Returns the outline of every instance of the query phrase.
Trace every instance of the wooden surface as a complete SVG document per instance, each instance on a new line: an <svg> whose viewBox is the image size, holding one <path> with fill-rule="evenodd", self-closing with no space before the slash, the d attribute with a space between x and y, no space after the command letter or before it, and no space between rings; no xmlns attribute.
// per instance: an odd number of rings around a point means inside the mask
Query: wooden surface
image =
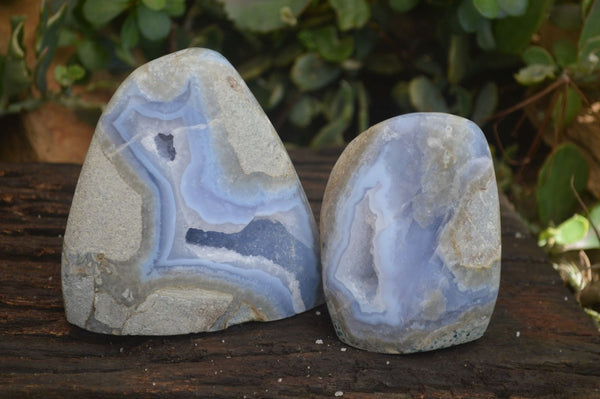
<svg viewBox="0 0 600 399"><path fill-rule="evenodd" d="M192 397L340 397L347 398L462 397L600 397L600 338L592 323L580 308L506 202L502 204L503 256L501 286L496 308L487 333L479 341L443 350L411 355L384 355L362 351L344 345L336 338L325 305L281 322L241 324L220 332L167 337L119 337L94 334L68 324L65 320L60 285L60 261L62 237L79 168L72 165L23 164L0 164L0 398L37 397L74 397L81 398L130 397L183 398ZM335 153L319 154L306 150L296 150L291 153L314 210L318 210L328 174L336 157Z"/></svg>

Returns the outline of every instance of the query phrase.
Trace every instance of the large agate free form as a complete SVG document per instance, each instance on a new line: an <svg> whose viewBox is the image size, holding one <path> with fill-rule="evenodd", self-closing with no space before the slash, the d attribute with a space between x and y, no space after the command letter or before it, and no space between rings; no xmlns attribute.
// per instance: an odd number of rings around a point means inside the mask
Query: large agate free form
<svg viewBox="0 0 600 399"><path fill-rule="evenodd" d="M322 302L317 230L312 214L290 159L271 124L239 75L220 54L204 49L188 49L160 58L137 69L125 80L108 105L99 122L78 182L65 234L62 263L62 282L67 319L72 323L96 333L163 335L216 330L250 320L268 321L287 317L306 310Z"/></svg>
<svg viewBox="0 0 600 399"><path fill-rule="evenodd" d="M414 113L390 119L369 129L349 144L333 169L325 194L321 215L323 282L328 307L337 333L342 341L359 348L384 353L407 353L437 349L474 340L482 336L488 325L498 293L500 270L500 225L498 196L492 161L486 140L478 127L464 118L440 113Z"/></svg>

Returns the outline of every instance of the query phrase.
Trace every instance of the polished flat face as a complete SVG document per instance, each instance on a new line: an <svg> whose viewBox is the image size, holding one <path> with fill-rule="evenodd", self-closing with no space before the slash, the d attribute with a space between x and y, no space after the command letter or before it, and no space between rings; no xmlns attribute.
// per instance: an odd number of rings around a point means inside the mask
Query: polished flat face
<svg viewBox="0 0 600 399"><path fill-rule="evenodd" d="M107 107L99 123L78 183L65 236L63 255L63 291L69 321L92 331L119 334L174 334L222 329L229 325L251 320L271 320L287 317L313 307L321 301L320 274L316 227L302 188L287 154L271 124L233 67L219 54L205 49L189 49L160 58L136 70L121 86Z"/></svg>
<svg viewBox="0 0 600 399"><path fill-rule="evenodd" d="M326 191L321 214L321 228L324 289L331 315L341 339L357 347L380 352L406 353L436 349L477 339L485 332L497 297L500 271L500 224L498 195L491 156L484 136L476 125L462 118L447 114L417 113L394 118L372 127L349 145L334 168Z"/></svg>

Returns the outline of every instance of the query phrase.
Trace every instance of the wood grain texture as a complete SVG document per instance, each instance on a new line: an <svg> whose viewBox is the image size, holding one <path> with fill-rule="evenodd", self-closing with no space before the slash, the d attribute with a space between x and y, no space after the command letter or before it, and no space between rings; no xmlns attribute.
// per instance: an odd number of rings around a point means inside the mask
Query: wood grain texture
<svg viewBox="0 0 600 399"><path fill-rule="evenodd" d="M294 317L276 322L243 324L218 332L165 337L117 337L90 333L67 323L64 316L60 280L60 258L63 233L79 169L76 165L14 164L0 164L0 397L155 398L222 398L335 397L336 392L343 392L343 398L463 397L468 398L506 397L600 397L600 338L592 323L579 307L508 203L502 199L502 231L503 253L501 286L497 305L488 330L481 340L439 351L409 355L386 355L366 352L345 346L336 338L325 305ZM318 153L308 150L294 150L291 154L313 209L317 215L328 174L339 152Z"/></svg>

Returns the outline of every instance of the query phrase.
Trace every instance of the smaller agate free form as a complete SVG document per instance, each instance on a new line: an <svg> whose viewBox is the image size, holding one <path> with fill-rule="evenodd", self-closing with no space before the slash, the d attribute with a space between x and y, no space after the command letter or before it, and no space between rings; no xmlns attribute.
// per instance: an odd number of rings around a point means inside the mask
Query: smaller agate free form
<svg viewBox="0 0 600 399"><path fill-rule="evenodd" d="M220 54L204 49L187 49L155 60L135 70L116 92L100 119L76 188L64 240L62 263L62 286L68 321L91 331L114 334L164 335L217 330L250 320L268 321L287 317L311 308L322 302L317 230L311 211L292 164L276 132L238 73Z"/></svg>
<svg viewBox="0 0 600 399"><path fill-rule="evenodd" d="M349 144L334 167L326 189L321 215L323 282L326 299L334 326L341 340L357 348L386 353L408 353L438 349L474 340L482 336L487 327L496 301L499 285L501 251L499 201L492 160L487 143L480 129L473 123L461 117L438 113L414 113L387 120L369 129Z"/></svg>

